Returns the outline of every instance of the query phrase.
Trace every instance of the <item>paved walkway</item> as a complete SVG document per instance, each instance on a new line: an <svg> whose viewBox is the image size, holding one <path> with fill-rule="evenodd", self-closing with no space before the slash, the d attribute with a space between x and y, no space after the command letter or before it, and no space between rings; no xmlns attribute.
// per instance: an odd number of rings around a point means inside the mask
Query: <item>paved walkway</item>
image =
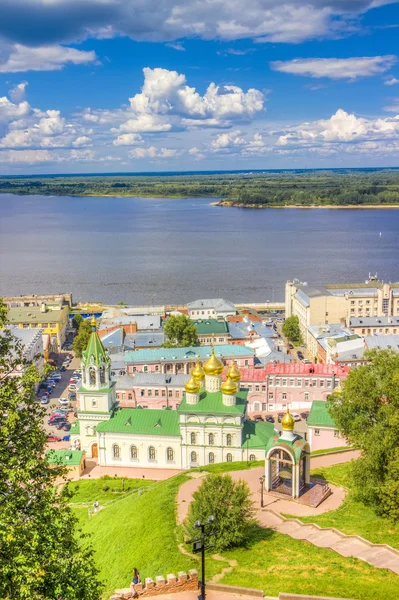
<svg viewBox="0 0 399 600"><path fill-rule="evenodd" d="M87 459L86 462L86 468L83 475L82 474L81 479L96 479L104 476L105 475L129 478L146 479L158 481L167 479L183 471L175 469L154 469L110 466L110 467L100 467L95 460Z"/></svg>

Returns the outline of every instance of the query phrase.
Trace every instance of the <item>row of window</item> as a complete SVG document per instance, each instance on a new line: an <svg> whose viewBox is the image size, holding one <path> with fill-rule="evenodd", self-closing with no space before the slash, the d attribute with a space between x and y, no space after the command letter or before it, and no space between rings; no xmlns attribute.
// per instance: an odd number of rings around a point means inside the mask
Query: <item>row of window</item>
<svg viewBox="0 0 399 600"><path fill-rule="evenodd" d="M197 452L193 451L192 451L190 455L190 462L191 464L195 464L199 461L198 460ZM208 463L212 465L215 461L215 454L211 451L208 455ZM233 458L232 454L228 453L226 456L226 461L228 462L232 462ZM249 461L253 461L257 459L256 458L254 454L250 454L252 455L249 455Z"/></svg>
<svg viewBox="0 0 399 600"><path fill-rule="evenodd" d="M35 328L50 328L55 329L57 325L57 323L23 323L23 327L24 329Z"/></svg>
<svg viewBox="0 0 399 600"><path fill-rule="evenodd" d="M152 397L154 391L154 396L157 397L161 396L162 397L166 397L166 390L164 389L161 390L157 389L147 389L147 390L143 388L140 391L141 398L142 397L146 395L148 397ZM181 397L180 396L180 390L176 390L168 389L168 397L172 397L174 396L177 398Z"/></svg>
<svg viewBox="0 0 399 600"><path fill-rule="evenodd" d="M378 333L382 334L384 331L382 328L378 329L379 330L375 329L368 328L367 331L364 327L362 330L362 334L366 334L371 335L371 331L373 335L374 335ZM393 328L393 330L389 328L385 328L385 334L391 334L396 335L397 333L397 328Z"/></svg>
<svg viewBox="0 0 399 600"><path fill-rule="evenodd" d="M269 378L268 382L270 386L280 387L285 387L289 386L294 387L323 387L332 388L332 379L316 378L308 379L310 378L301 379L303 378L280 378L272 379L274 378ZM339 379L334 380L337 386L340 380Z"/></svg>
<svg viewBox="0 0 399 600"><path fill-rule="evenodd" d="M194 432L190 432L190 441L191 445L196 445L197 443L198 438L198 434ZM208 445L212 446L213 445L215 444L215 436L213 433L209 433L208 436ZM233 439L232 434L226 434L226 446L232 446Z"/></svg>
<svg viewBox="0 0 399 600"><path fill-rule="evenodd" d="M156 461L156 450L153 446L149 446L147 452L148 460L152 461ZM112 446L112 455L114 459L119 459L121 455L120 454L120 447L117 443ZM138 460L138 450L137 446L132 445L129 452L131 460ZM174 452L173 448L169 447L166 450L166 459L169 463L174 461Z"/></svg>
<svg viewBox="0 0 399 600"><path fill-rule="evenodd" d="M334 438L339 438L340 436L339 432L338 430L334 430ZM316 436L320 436L320 431L319 429L315 429L314 431L314 435Z"/></svg>

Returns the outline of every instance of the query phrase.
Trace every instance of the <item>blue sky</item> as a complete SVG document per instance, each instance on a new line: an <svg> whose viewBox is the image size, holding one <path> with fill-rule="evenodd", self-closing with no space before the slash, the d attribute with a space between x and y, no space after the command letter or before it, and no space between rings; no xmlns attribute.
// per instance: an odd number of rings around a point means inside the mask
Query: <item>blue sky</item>
<svg viewBox="0 0 399 600"><path fill-rule="evenodd" d="M398 166L399 150L399 1L379 0L288 0L279 3L272 0L161 0L52 0L0 0L0 174L157 171L362 166Z"/></svg>

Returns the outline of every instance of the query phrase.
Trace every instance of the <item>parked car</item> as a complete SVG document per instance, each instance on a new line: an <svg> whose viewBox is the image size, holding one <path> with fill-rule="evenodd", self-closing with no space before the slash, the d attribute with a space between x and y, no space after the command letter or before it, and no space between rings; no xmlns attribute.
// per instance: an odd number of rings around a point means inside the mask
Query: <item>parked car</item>
<svg viewBox="0 0 399 600"><path fill-rule="evenodd" d="M62 364L59 369L61 372L64 372L66 369L65 365L63 364Z"/></svg>
<svg viewBox="0 0 399 600"><path fill-rule="evenodd" d="M73 372L74 375L79 375L79 376L81 375L81 371L78 369L74 371Z"/></svg>
<svg viewBox="0 0 399 600"><path fill-rule="evenodd" d="M265 420L266 421L272 423L274 423L274 417L271 415L266 415Z"/></svg>
<svg viewBox="0 0 399 600"><path fill-rule="evenodd" d="M291 413L291 415L294 419L296 422L301 420L301 418L299 414L297 413Z"/></svg>
<svg viewBox="0 0 399 600"><path fill-rule="evenodd" d="M69 442L70 440L70 434L66 434L68 435L63 436L62 441Z"/></svg>
<svg viewBox="0 0 399 600"><path fill-rule="evenodd" d="M72 392L69 395L69 400L71 401L75 401L76 399L76 393Z"/></svg>
<svg viewBox="0 0 399 600"><path fill-rule="evenodd" d="M53 372L50 376L50 378L56 381L60 381L61 379L61 374L56 372Z"/></svg>
<svg viewBox="0 0 399 600"><path fill-rule="evenodd" d="M291 350L295 348L294 347L293 344L289 343L289 347Z"/></svg>
<svg viewBox="0 0 399 600"><path fill-rule="evenodd" d="M71 424L68 422L67 422L62 425L62 429L65 431L70 431L71 427Z"/></svg>
<svg viewBox="0 0 399 600"><path fill-rule="evenodd" d="M68 354L67 357L70 361L71 360L73 359L73 354Z"/></svg>
<svg viewBox="0 0 399 600"><path fill-rule="evenodd" d="M299 352L298 350L297 355L300 360L303 360L304 358L304 356L302 352L300 350Z"/></svg>
<svg viewBox="0 0 399 600"><path fill-rule="evenodd" d="M76 392L77 388L78 387L74 384L70 384L68 388L70 392L71 391L72 392Z"/></svg>
<svg viewBox="0 0 399 600"><path fill-rule="evenodd" d="M58 402L63 406L68 406L69 404L69 399L65 398L59 398Z"/></svg>
<svg viewBox="0 0 399 600"><path fill-rule="evenodd" d="M281 423L283 416L284 418L285 413L278 413L278 422Z"/></svg>
<svg viewBox="0 0 399 600"><path fill-rule="evenodd" d="M304 412L300 413L302 419L306 420L307 419L309 415L309 411Z"/></svg>
<svg viewBox="0 0 399 600"><path fill-rule="evenodd" d="M47 441L50 442L60 442L61 440L62 439L58 436L52 435L48 435L47 437Z"/></svg>
<svg viewBox="0 0 399 600"><path fill-rule="evenodd" d="M256 422L263 421L263 419L261 415L255 415L254 419L255 421Z"/></svg>
<svg viewBox="0 0 399 600"><path fill-rule="evenodd" d="M40 402L42 405L46 405L49 404L49 397L47 396L42 396Z"/></svg>

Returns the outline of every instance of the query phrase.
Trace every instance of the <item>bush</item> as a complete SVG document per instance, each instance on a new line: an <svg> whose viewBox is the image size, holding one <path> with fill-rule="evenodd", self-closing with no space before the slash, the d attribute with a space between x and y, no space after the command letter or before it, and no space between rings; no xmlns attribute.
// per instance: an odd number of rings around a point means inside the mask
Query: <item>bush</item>
<svg viewBox="0 0 399 600"><path fill-rule="evenodd" d="M104 484L102 488L104 492L110 491L108 490L110 489L108 485Z"/></svg>

